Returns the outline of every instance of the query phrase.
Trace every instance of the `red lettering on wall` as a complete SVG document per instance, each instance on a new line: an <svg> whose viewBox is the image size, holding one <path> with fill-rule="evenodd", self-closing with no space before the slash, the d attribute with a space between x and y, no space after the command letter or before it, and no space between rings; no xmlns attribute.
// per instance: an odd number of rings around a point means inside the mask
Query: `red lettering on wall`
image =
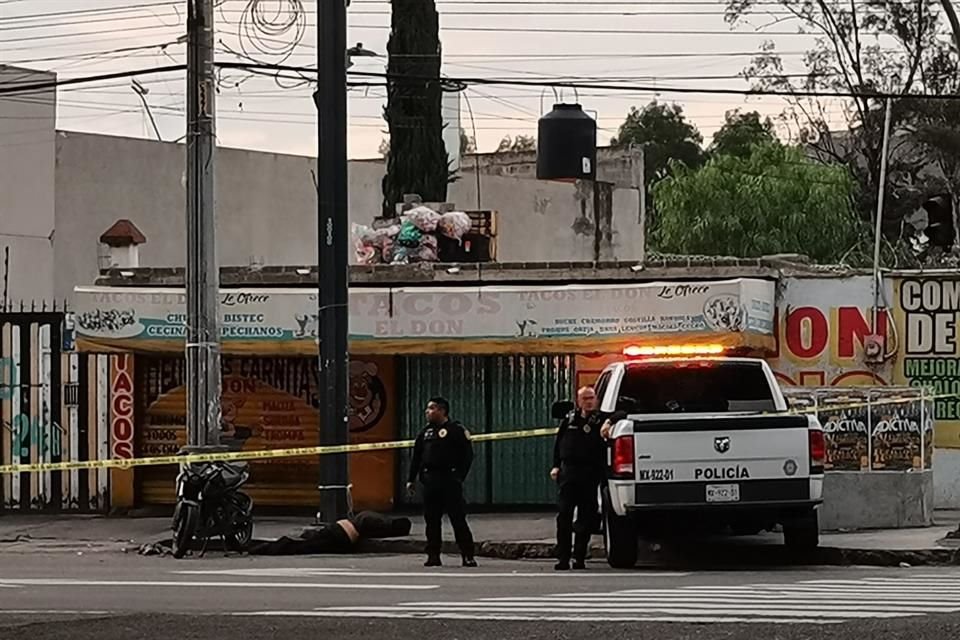
<svg viewBox="0 0 960 640"><path fill-rule="evenodd" d="M116 394L113 399L113 407L114 415L126 417L132 415L132 398L128 395ZM121 377L125 377L125 374L121 374Z"/></svg>
<svg viewBox="0 0 960 640"><path fill-rule="evenodd" d="M133 459L133 438L134 434L133 417L133 390L132 379L133 361L131 357L126 354L113 358L113 363L110 388L111 396L111 447L112 457L116 459Z"/></svg>
<svg viewBox="0 0 960 640"><path fill-rule="evenodd" d="M785 337L789 352L798 357L807 359L819 356L827 346L829 339L829 324L827 319L821 311L814 307L800 307L788 313L786 320Z"/></svg>
<svg viewBox="0 0 960 640"><path fill-rule="evenodd" d="M838 311L838 349L837 354L839 358L850 359L856 355L856 343L863 345L865 337L874 333L870 321L865 313L857 307L840 307ZM887 313L879 313L877 317L878 329L876 333L881 336L886 336L887 328Z"/></svg>
<svg viewBox="0 0 960 640"><path fill-rule="evenodd" d="M787 314L783 330L783 340L786 346L786 354L803 359L815 359L824 355L828 347L835 340L836 358L849 360L857 357L857 344L862 347L865 338L873 333L869 311L856 307L837 307L836 325L832 327L826 312L815 307L798 307ZM887 333L888 319L886 314L881 314L878 318L878 334L884 337Z"/></svg>

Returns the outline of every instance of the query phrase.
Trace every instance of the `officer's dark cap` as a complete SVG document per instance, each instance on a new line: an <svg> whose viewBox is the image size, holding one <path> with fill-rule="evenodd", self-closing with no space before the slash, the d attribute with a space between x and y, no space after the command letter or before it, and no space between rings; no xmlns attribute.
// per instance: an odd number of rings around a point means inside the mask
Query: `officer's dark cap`
<svg viewBox="0 0 960 640"><path fill-rule="evenodd" d="M448 416L450 411L450 406L448 400L442 397L438 396L432 398L431 397L427 404L431 403L435 404L438 408L442 409Z"/></svg>

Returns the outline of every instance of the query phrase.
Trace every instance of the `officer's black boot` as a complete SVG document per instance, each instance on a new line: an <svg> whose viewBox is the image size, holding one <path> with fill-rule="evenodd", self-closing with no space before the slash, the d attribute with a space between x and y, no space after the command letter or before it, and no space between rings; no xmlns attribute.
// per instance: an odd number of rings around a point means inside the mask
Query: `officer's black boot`
<svg viewBox="0 0 960 640"><path fill-rule="evenodd" d="M464 555L462 558L462 567L475 568L479 565L472 555Z"/></svg>
<svg viewBox="0 0 960 640"><path fill-rule="evenodd" d="M440 555L429 555L424 565L426 567L437 567L442 566L442 561Z"/></svg>
<svg viewBox="0 0 960 640"><path fill-rule="evenodd" d="M574 551L574 557L573 570L581 570L585 569L585 559L588 553L589 545L589 535L582 532L578 532L575 538Z"/></svg>

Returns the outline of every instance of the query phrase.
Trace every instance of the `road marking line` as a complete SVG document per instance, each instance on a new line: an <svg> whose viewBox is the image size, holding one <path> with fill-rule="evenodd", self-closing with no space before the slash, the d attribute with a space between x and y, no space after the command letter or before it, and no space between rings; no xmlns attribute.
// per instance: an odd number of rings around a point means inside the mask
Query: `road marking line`
<svg viewBox="0 0 960 640"><path fill-rule="evenodd" d="M113 613L109 611L71 610L36 610L0 609L0 613L7 615L109 615Z"/></svg>
<svg viewBox="0 0 960 640"><path fill-rule="evenodd" d="M519 602L552 602L575 605L591 606L596 603L614 603L619 605L642 604L655 599L685 601L691 600L691 593L662 593L638 597L606 596L602 594L585 594L578 597L564 597L560 598L545 596L484 598L486 602L507 604ZM810 602L817 602L825 605L837 602L836 594L821 594L799 597L795 594L753 594L748 601L762 604L803 600ZM960 595L945 595L937 594L935 598L930 595L900 596L890 599L884 598L881 604L898 603L906 605L923 604L935 601L942 604L950 603L960 607ZM742 603L746 600L741 594L717 593L701 599L716 602ZM875 596L862 594L857 597L843 596L843 603L871 606L878 603Z"/></svg>
<svg viewBox="0 0 960 640"><path fill-rule="evenodd" d="M719 623L813 624L820 625L840 624L844 620L827 620L820 618L729 617L725 616L639 616L635 615L615 616L552 616L501 614L466 614L451 612L434 613L430 612L385 612L381 610L365 613L363 617L385 619L429 619L452 620L481 620L535 622L591 622L595 623L612 622L654 622L704 624ZM260 611L258 612L239 612L231 614L240 617L310 617L333 618L357 618L356 614L338 611Z"/></svg>
<svg viewBox="0 0 960 640"><path fill-rule="evenodd" d="M576 615L556 616L544 616L458 613L378 612L373 611L363 616L367 618L381 618L403 620L495 620L507 622L685 622L693 624L730 623L804 624L828 625L839 624L844 620L825 620L821 618L753 618L706 616L638 616L634 615L618 616L580 616ZM356 618L355 614L336 611L251 611L231 614L238 617L319 618Z"/></svg>
<svg viewBox="0 0 960 640"><path fill-rule="evenodd" d="M492 572L446 571L442 569L431 571L398 571L394 572L345 569L303 568L263 568L258 569L194 570L172 571L171 574L190 575L222 575L245 576L278 577L292 576L369 577L428 578L506 578L540 579L555 574L551 571L521 573L513 572ZM604 572L600 573L577 573L577 579L599 579L608 580L612 578L630 577L639 578L658 578L687 577L691 573L651 572Z"/></svg>
<svg viewBox="0 0 960 640"><path fill-rule="evenodd" d="M782 617L815 615L830 618L876 618L899 617L930 613L949 613L957 609L937 606L900 608L878 606L871 610L838 606L833 610L820 607L814 608L806 605L759 607L749 605L735 606L719 605L715 603L705 602L701 603L652 603L636 607L583 607L583 612L593 614L635 614L652 613L725 615L723 614L750 615L755 611L765 615ZM316 611L336 611L362 613L377 611L408 611L415 609L435 612L446 611L467 611L483 615L487 613L568 613L571 607L552 607L543 605L485 606L481 603L454 602L450 603L421 603L416 607L399 605L373 606L347 606L331 608L317 608Z"/></svg>
<svg viewBox="0 0 960 640"><path fill-rule="evenodd" d="M211 588L241 588L318 589L420 591L437 589L440 585L400 585L352 583L269 582L223 582L201 581L158 581L136 580L98 580L52 579L23 579L5 578L4 582L21 586L66 586L89 587L159 587L196 588L200 587Z"/></svg>

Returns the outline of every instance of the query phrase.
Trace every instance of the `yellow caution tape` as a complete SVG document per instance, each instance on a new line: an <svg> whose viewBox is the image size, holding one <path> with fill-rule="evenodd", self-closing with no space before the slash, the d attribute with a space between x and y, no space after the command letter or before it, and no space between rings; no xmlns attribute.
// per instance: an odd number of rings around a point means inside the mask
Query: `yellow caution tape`
<svg viewBox="0 0 960 640"><path fill-rule="evenodd" d="M0 466L0 474L7 474L113 468L126 469L137 467L187 464L191 463L223 461L262 460L383 450L411 448L414 444L413 440L279 449L175 455L126 459L118 459L6 465ZM556 434L556 427L470 435L473 442L482 442L547 436Z"/></svg>
<svg viewBox="0 0 960 640"><path fill-rule="evenodd" d="M186 464L203 462L261 460L300 457L410 448L415 444L413 440L325 446L176 455L125 459L115 459L25 464L0 465L0 475L9 474L113 468L126 469L137 467ZM943 394L892 398L845 405L820 404L819 406L792 409L787 413L794 414L816 413L820 411L843 411L873 404L880 406L911 403L921 400L933 400L950 397L960 397L956 394ZM472 442L486 442L556 435L556 427L477 434L469 436ZM856 391L851 390L849 395L855 395Z"/></svg>

